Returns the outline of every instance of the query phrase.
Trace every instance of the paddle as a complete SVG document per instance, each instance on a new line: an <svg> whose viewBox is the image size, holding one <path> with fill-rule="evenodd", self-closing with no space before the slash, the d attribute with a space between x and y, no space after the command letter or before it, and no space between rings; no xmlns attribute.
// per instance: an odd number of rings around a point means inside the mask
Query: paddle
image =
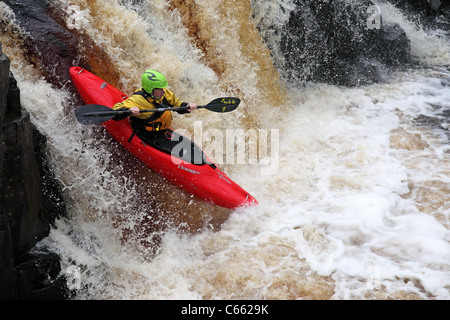
<svg viewBox="0 0 450 320"><path fill-rule="evenodd" d="M113 110L107 106L96 104L91 104L89 105L84 105L79 107L75 110L75 114L78 121L83 124L97 124L108 121L118 114L127 114L131 115L131 110ZM230 97L224 97L220 98L216 98L206 105L197 106L197 108L205 108L210 111L217 112L229 112L235 110L238 106L240 102L240 98ZM182 110L189 109L188 105L183 107L177 107L159 108L140 110L140 113L147 112L158 112Z"/></svg>

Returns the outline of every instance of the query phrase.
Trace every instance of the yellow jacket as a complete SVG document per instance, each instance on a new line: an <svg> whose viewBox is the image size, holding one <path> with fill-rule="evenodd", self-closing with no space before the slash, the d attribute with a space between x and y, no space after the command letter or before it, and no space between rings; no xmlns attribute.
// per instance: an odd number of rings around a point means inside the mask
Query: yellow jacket
<svg viewBox="0 0 450 320"><path fill-rule="evenodd" d="M115 110L120 110L129 109L135 106L142 110L147 109L151 109L163 107L178 107L187 105L187 103L180 100L176 97L174 93L164 87L165 94L162 99L157 100L153 99L150 95L141 88L140 89L123 101L115 104L112 109ZM148 131L157 131L167 129L171 125L172 119L171 111L167 111L163 112L150 112L142 113L136 116L131 116L132 125L134 129L144 129ZM121 120L127 116L126 114L124 117L117 116L112 119L116 120ZM181 110L177 113L186 113L186 110Z"/></svg>

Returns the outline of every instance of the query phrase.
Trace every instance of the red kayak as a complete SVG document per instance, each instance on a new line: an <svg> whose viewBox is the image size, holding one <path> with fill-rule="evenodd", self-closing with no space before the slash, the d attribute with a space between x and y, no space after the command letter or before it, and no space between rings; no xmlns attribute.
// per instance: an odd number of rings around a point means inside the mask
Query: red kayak
<svg viewBox="0 0 450 320"><path fill-rule="evenodd" d="M258 203L250 194L232 180L213 163L208 157L203 154L204 160L199 164L180 158L174 159L173 155L162 150L141 140L138 135L134 135L128 119L118 121L110 120L101 123L113 137L134 155L150 168L181 188L202 199L223 207L232 209L243 206L254 205ZM69 73L74 84L86 105L95 104L106 106L112 108L116 103L128 98L125 94L113 86L83 68L74 66L70 68ZM184 136L183 141L190 141Z"/></svg>

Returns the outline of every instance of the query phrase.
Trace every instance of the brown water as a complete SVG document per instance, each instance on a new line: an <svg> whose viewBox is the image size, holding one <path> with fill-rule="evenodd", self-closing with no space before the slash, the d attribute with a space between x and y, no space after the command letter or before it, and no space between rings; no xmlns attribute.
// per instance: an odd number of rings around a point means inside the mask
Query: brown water
<svg viewBox="0 0 450 320"><path fill-rule="evenodd" d="M124 1L72 1L58 0L45 7L31 4L26 7L47 22L34 25L26 18L28 25L12 14L4 2L0 2L3 29L0 38L20 87L22 104L31 114L33 123L47 136L49 154L56 174L63 186L71 216L61 220L42 244L61 254L65 271L75 292L75 299L450 299L449 253L450 169L448 139L448 113L450 96L449 41L413 27L398 11L383 5L384 18L400 22L411 38L414 56L424 67L394 74L385 83L357 88L347 88L321 84L308 84L304 87L287 89L273 65L270 54L252 20L250 1L135 1L123 6ZM144 69L153 68L163 71L172 90L184 99L204 104L219 96L234 95L243 99L238 109L229 114L216 114L199 110L188 116L174 115L174 124L212 152L223 170L261 202L257 207L232 211L203 203L164 181L127 153L99 126L82 126L76 122L72 110L81 103L70 84L67 71L71 64L85 67L125 92L133 92ZM247 151L226 136L246 136ZM252 5L267 6L270 1Z"/></svg>

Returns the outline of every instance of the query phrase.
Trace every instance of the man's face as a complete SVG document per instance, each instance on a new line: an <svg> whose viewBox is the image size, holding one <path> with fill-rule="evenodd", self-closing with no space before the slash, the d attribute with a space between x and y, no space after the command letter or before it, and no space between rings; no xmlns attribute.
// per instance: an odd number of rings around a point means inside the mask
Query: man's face
<svg viewBox="0 0 450 320"><path fill-rule="evenodd" d="M164 89L160 88L157 88L153 90L153 97L158 100L162 98L164 95Z"/></svg>

